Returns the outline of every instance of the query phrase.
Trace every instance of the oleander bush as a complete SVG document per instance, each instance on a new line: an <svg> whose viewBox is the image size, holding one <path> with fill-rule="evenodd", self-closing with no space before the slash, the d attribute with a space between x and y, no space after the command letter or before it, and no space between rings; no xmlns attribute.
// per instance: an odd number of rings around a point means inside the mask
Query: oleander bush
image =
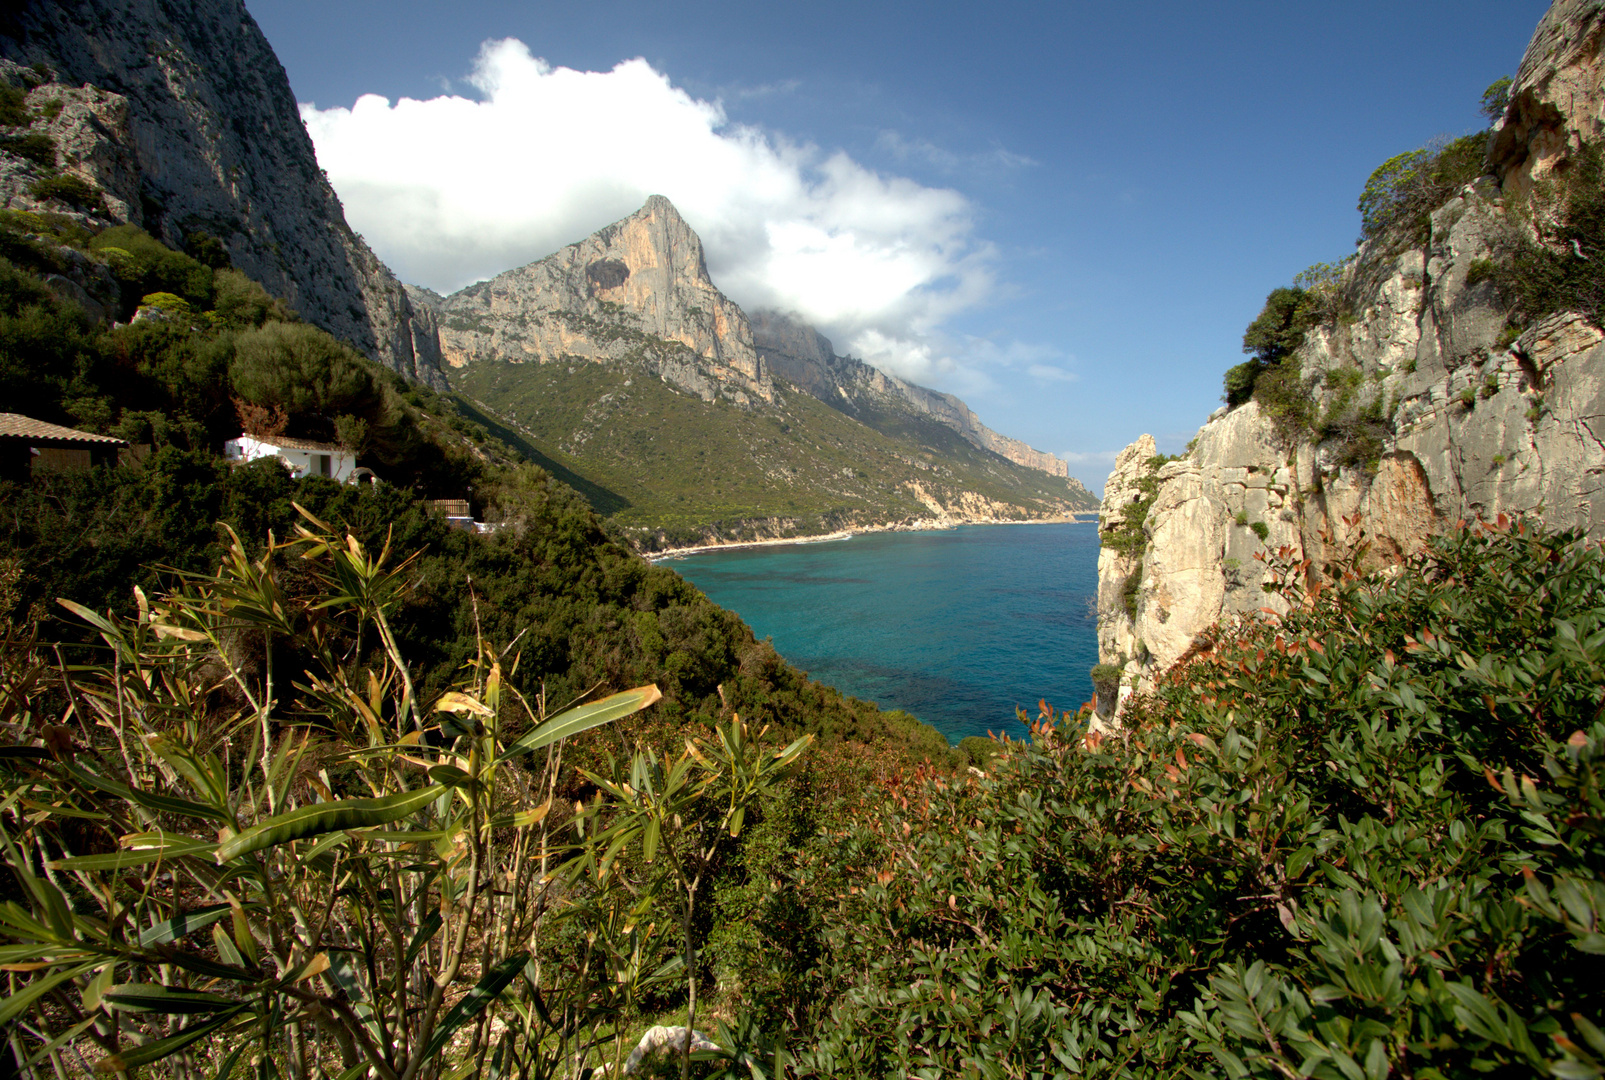
<svg viewBox="0 0 1605 1080"><path fill-rule="evenodd" d="M128 619L63 602L101 637L102 652L89 663L62 664L10 620L0 678L0 856L6 869L0 938L9 984L0 1011L17 1068L121 1075L152 1066L172 1077L262 1075L430 1080L482 1072L543 1078L624 1059L646 1006L675 984L685 988L686 1024L696 1022L699 896L712 891L718 870L811 738L774 751L733 715L660 757L648 749L592 780L595 798L571 809L564 798L567 741L658 702L655 685L548 714L543 695L528 700L508 679L521 659L514 647L481 639L460 683L442 694L421 695L392 623L415 579L417 557L375 551L304 513L312 527L252 558L236 539L216 573L186 575Z"/></svg>

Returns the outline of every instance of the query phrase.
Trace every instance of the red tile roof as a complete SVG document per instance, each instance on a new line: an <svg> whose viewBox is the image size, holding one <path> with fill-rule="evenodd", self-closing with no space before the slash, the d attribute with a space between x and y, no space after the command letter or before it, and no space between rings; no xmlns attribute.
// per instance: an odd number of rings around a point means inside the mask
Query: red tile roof
<svg viewBox="0 0 1605 1080"><path fill-rule="evenodd" d="M67 441L79 443L124 446L128 445L126 441L115 437L97 435L36 420L21 414L9 413L0 413L0 438L27 440Z"/></svg>

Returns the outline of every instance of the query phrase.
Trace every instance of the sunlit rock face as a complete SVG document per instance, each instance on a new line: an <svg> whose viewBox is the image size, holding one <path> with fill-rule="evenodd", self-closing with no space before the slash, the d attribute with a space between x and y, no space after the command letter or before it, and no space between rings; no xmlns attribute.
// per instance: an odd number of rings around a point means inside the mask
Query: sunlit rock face
<svg viewBox="0 0 1605 1080"><path fill-rule="evenodd" d="M738 401L773 398L773 385L755 352L751 327L742 310L719 291L709 277L700 239L666 198L653 195L638 212L540 260L476 284L438 301L442 350L451 368L488 360L524 363L637 360L674 384L708 400L723 396Z"/></svg>
<svg viewBox="0 0 1605 1080"><path fill-rule="evenodd" d="M1428 242L1388 260L1363 248L1356 264L1366 269L1350 311L1311 330L1295 356L1313 390L1313 424L1282 432L1255 402L1212 415L1181 460L1154 466L1154 441L1146 435L1121 454L1107 487L1099 527L1107 537L1119 531L1145 474L1158 485L1144 520L1141 554L1125 556L1106 550L1100 561L1100 658L1125 667L1124 692L1151 688L1157 675L1193 650L1209 648L1212 624L1283 607L1280 597L1263 590L1270 563L1301 564L1312 581L1357 555L1362 566L1394 565L1421 548L1429 535L1456 524L1525 513L1554 527L1605 538L1605 334L1582 314L1563 311L1538 321L1512 340L1498 290L1474 266L1497 257L1501 237L1531 226L1521 212L1534 188L1605 133L1599 45L1605 33L1605 12L1585 0L1559 0L1541 22L1514 82L1509 110L1490 138L1487 175L1466 186L1432 215ZM1344 402L1373 404L1386 433L1359 452L1343 431L1319 431Z"/></svg>
<svg viewBox="0 0 1605 1080"><path fill-rule="evenodd" d="M35 125L55 138L67 171L92 183L103 193L102 225L127 222L138 225L180 250L195 232L205 232L223 245L235 266L290 303L302 316L407 377L444 387L436 341L419 325L400 283L347 225L338 199L320 169L283 69L240 0L80 0L68 5L35 0L6 6L0 17L0 56L12 65L2 74L13 86L30 87L29 106L41 109L60 99L61 112ZM66 206L30 207L19 186L0 177L0 196L9 206L62 211ZM14 171L16 156L0 153Z"/></svg>

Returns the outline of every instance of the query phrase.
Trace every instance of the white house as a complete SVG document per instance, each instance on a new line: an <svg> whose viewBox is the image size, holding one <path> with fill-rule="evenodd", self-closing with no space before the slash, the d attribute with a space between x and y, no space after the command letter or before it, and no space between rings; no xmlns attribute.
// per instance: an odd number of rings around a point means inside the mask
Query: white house
<svg viewBox="0 0 1605 1080"><path fill-rule="evenodd" d="M244 463L267 457L276 457L290 470L296 479L312 476L323 476L340 483L349 482L357 471L355 454L337 445L283 436L257 436L242 434L239 438L228 440L224 445L225 458Z"/></svg>

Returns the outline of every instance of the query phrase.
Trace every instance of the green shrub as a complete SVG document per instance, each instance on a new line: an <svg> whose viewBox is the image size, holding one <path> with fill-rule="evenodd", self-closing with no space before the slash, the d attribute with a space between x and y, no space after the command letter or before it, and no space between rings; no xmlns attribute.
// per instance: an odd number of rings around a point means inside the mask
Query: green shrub
<svg viewBox="0 0 1605 1080"><path fill-rule="evenodd" d="M1136 617L1143 572L1143 562L1139 559L1133 566L1122 585L1122 600L1124 609L1130 619Z"/></svg>
<svg viewBox="0 0 1605 1080"><path fill-rule="evenodd" d="M0 126L27 126L31 120L26 107L26 93L19 88L6 84L0 84Z"/></svg>
<svg viewBox="0 0 1605 1080"><path fill-rule="evenodd" d="M1243 351L1252 355L1263 365L1269 366L1278 363L1296 351L1303 342L1305 334L1316 322L1309 305L1310 294L1306 289L1282 287L1273 290L1268 296L1261 312L1244 332Z"/></svg>
<svg viewBox="0 0 1605 1080"><path fill-rule="evenodd" d="M1302 343L1306 332L1319 321L1319 307L1312 292L1301 287L1274 289L1269 295L1261 312L1245 331L1242 351L1253 355L1253 359L1230 369L1226 375L1224 399L1229 408L1240 405L1253 398L1260 377L1289 359Z"/></svg>
<svg viewBox="0 0 1605 1080"><path fill-rule="evenodd" d="M801 1076L992 1075L1315 1077L1590 1075L1605 1047L1594 1021L1605 1011L1605 983L1598 978L1605 893L1605 725L1597 715L1605 652L1605 557L1595 545L1526 528L1443 536L1396 574L1363 575L1348 563L1317 597L1292 587L1302 568L1273 562L1274 586L1293 602L1282 620L1237 626L1128 706L1123 734L1092 739L1069 716L1036 725L1032 741L1011 746L982 780L908 788L799 867L800 875L852 867L829 916L814 996L819 1002L799 1052Z"/></svg>
<svg viewBox="0 0 1605 1080"><path fill-rule="evenodd" d="M1119 527L1101 537L1101 545L1128 557L1140 555L1146 547L1147 537L1144 527L1147 514L1157 496L1159 481L1158 471L1166 464L1179 458L1173 456L1156 455L1146 461L1135 485L1138 493L1133 502L1122 509L1122 522Z"/></svg>
<svg viewBox="0 0 1605 1080"><path fill-rule="evenodd" d="M185 233L184 253L199 262L215 270L232 268L232 260L225 245L220 240L204 230L197 229Z"/></svg>
<svg viewBox="0 0 1605 1080"><path fill-rule="evenodd" d="M1491 125L1497 123L1503 116L1508 105L1512 80L1508 75L1495 81L1486 88L1482 96L1480 105L1481 111Z"/></svg>
<svg viewBox="0 0 1605 1080"><path fill-rule="evenodd" d="M213 276L214 296L212 312L223 325L233 329L257 328L269 321L296 322L299 318L284 301L270 295L258 284L232 267L216 270Z"/></svg>
<svg viewBox="0 0 1605 1080"><path fill-rule="evenodd" d="M958 749L965 758L969 765L983 771L987 770L991 762L1001 751L1001 744L995 739L979 736L969 736L959 740Z"/></svg>
<svg viewBox="0 0 1605 1080"><path fill-rule="evenodd" d="M1265 522L1261 521L1254 521L1249 526L1250 529L1262 543L1268 539L1269 529Z"/></svg>
<svg viewBox="0 0 1605 1080"><path fill-rule="evenodd" d="M191 305L184 299L171 293L165 292L157 292L141 297L140 306L154 308L167 313L188 315L193 312Z"/></svg>
<svg viewBox="0 0 1605 1080"><path fill-rule="evenodd" d="M1540 233L1536 241L1514 229L1506 238L1498 255L1495 279L1502 295L1511 303L1511 332L1501 345L1509 345L1525 326L1547 315L1564 311L1579 311L1598 325L1605 323L1605 170L1599 150L1590 146L1577 153L1554 178L1536 185L1530 199L1543 212L1530 214Z"/></svg>
<svg viewBox="0 0 1605 1080"><path fill-rule="evenodd" d="M1475 406L1477 398L1477 390L1473 387L1466 387L1460 392L1459 399L1463 406L1469 409Z"/></svg>
<svg viewBox="0 0 1605 1080"><path fill-rule="evenodd" d="M1234 520L1236 525L1240 527L1247 527L1249 523L1249 519L1246 510L1241 510L1236 513Z"/></svg>
<svg viewBox="0 0 1605 1080"><path fill-rule="evenodd" d="M1424 243L1430 229L1430 214L1449 199L1463 185L1481 175L1487 138L1484 132L1445 142L1436 142L1390 158L1372 173L1357 203L1362 219L1362 242L1391 237L1390 251Z"/></svg>
<svg viewBox="0 0 1605 1080"><path fill-rule="evenodd" d="M1228 369L1224 377L1224 386L1223 401L1230 407L1236 407L1245 403L1252 398L1255 383L1264 366L1259 361L1245 361Z"/></svg>
<svg viewBox="0 0 1605 1080"><path fill-rule="evenodd" d="M43 178L29 186L29 193L37 199L58 201L77 208L92 212L102 212L104 208L99 190L87 181L75 175L64 174Z"/></svg>
<svg viewBox="0 0 1605 1080"><path fill-rule="evenodd" d="M0 136L0 149L11 153L47 168L54 168L57 163L57 153L54 141L50 136L42 132L28 132L20 135Z"/></svg>
<svg viewBox="0 0 1605 1080"><path fill-rule="evenodd" d="M1254 398L1271 421L1278 440L1285 447L1295 445L1313 430L1316 407L1316 400L1311 386L1302 377L1297 357L1289 357L1273 368L1263 372L1256 382Z"/></svg>
<svg viewBox="0 0 1605 1080"><path fill-rule="evenodd" d="M180 296L198 310L211 310L214 292L214 274L210 268L179 252L171 250L136 226L124 225L109 228L95 235L89 242L89 250L105 262L121 285L125 319L133 313L142 297L152 293L167 292Z"/></svg>
<svg viewBox="0 0 1605 1080"><path fill-rule="evenodd" d="M1468 266L1465 278L1465 284L1470 287L1495 278L1497 271L1494 261L1489 258L1480 258L1472 261Z"/></svg>
<svg viewBox="0 0 1605 1080"><path fill-rule="evenodd" d="M298 1062L384 1055L397 1075L435 1075L488 1053L491 1015L512 1021L496 1040L498 1060L520 1041L519 1062L546 1075L599 1042L620 1057L619 1024L672 955L697 972L691 903L686 904L683 947L674 934L633 933L626 913L642 899L675 910L674 880L626 873L651 861L661 835L665 860L683 866L740 834L743 815L807 743L771 755L733 718L704 746L689 743L667 777L647 774L638 756L633 779L653 795L642 817L658 811L643 859L616 860L620 822L639 810L640 798L597 799L573 849L549 814L562 765L544 747L638 712L661 697L648 685L553 715L506 691L495 647L482 641L443 712L424 707L390 627L416 581L416 557L367 552L353 536L311 534L253 559L236 538L216 574L197 575L126 619L66 605L110 650L103 663L55 664L50 682L99 707L52 729L49 745L0 759L0 783L9 802L41 800L65 811L0 819L8 892L0 933L9 955L29 957L28 975L10 981L10 1048L21 1059L77 1037L79 1013L63 1014L48 991L65 987L106 1030L94 1043L104 1071L131 1071L184 1053L187 1068L226 1075L245 1051L278 1075L311 1076ZM8 640L4 671L28 670L27 684L6 678L8 707L26 717L56 715L39 660ZM281 712L273 662L278 648L307 656L305 698ZM587 1038L558 1029L538 1000L543 989L554 1001L585 1002ZM609 959L573 965L555 924L569 921ZM585 894L586 910L526 901L544 892L547 872L562 872L565 891ZM431 830L475 838L411 851L407 837ZM222 681L242 704L209 715L204 703ZM394 753L404 740L436 762L425 771ZM549 958L543 987L515 976ZM394 1048L373 1042L382 1029L404 1035ZM241 643L240 625L251 625L260 650ZM200 1016L175 1034L169 1015ZM180 887L152 889L158 873Z"/></svg>

